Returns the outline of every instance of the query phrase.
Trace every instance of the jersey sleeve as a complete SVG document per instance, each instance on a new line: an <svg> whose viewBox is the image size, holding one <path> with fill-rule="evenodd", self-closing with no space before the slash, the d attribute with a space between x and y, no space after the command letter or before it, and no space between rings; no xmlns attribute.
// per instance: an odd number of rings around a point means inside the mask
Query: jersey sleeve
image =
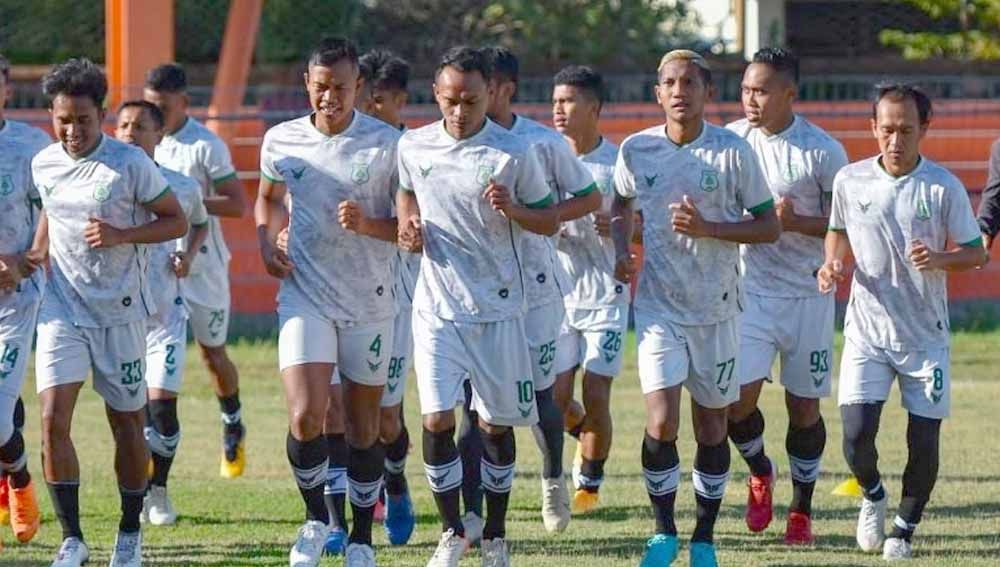
<svg viewBox="0 0 1000 567"><path fill-rule="evenodd" d="M848 157L842 145L835 140L831 140L827 148L824 152L818 177L818 182L823 193L832 193L834 180L839 170L848 164Z"/></svg>
<svg viewBox="0 0 1000 567"><path fill-rule="evenodd" d="M397 176L397 182L399 189L410 192L414 192L414 187L411 174L404 158L404 153L405 144L402 138L397 144L396 148Z"/></svg>
<svg viewBox="0 0 1000 567"><path fill-rule="evenodd" d="M842 174L837 174L834 179L832 186L833 197L832 198L831 212L829 220L828 229L835 231L845 231L847 218L845 187L844 186Z"/></svg>
<svg viewBox="0 0 1000 567"><path fill-rule="evenodd" d="M208 223L209 217L204 203L203 196L200 185L195 181L193 185L195 189L195 197L190 216L188 220L192 226L200 226Z"/></svg>
<svg viewBox="0 0 1000 567"><path fill-rule="evenodd" d="M261 147L260 164L261 174L267 179L275 183L284 183L284 178L275 163L275 155L273 138L269 130L265 135Z"/></svg>
<svg viewBox="0 0 1000 567"><path fill-rule="evenodd" d="M774 206L774 201L758 162L748 144L744 142L737 152L737 190L739 199L745 209L755 217Z"/></svg>
<svg viewBox="0 0 1000 567"><path fill-rule="evenodd" d="M388 149L387 160L391 169L389 184L389 190L393 203L394 203L396 193L400 185L400 179L398 163L398 152L399 138L395 137Z"/></svg>
<svg viewBox="0 0 1000 567"><path fill-rule="evenodd" d="M614 178L613 183L616 194L625 199L634 199L637 194L635 184L635 178L629 167L626 157L626 145L623 144L618 153L616 160L614 171Z"/></svg>
<svg viewBox="0 0 1000 567"><path fill-rule="evenodd" d="M136 155L132 163L132 180L135 194L138 201L143 204L149 204L163 196L170 189L169 184L153 160L144 155Z"/></svg>
<svg viewBox="0 0 1000 567"><path fill-rule="evenodd" d="M216 137L212 137L206 147L203 164L209 177L215 184L237 175L235 169L232 163L230 152L224 141L220 138Z"/></svg>
<svg viewBox="0 0 1000 567"><path fill-rule="evenodd" d="M593 176L590 171L572 152L568 145L560 139L552 143L552 162L556 184L561 194L582 197L594 191L596 186Z"/></svg>
<svg viewBox="0 0 1000 567"><path fill-rule="evenodd" d="M526 151L518 162L518 168L515 187L513 192L515 200L528 207L539 207L546 206L551 203L553 199L540 163L532 151Z"/></svg>
<svg viewBox="0 0 1000 567"><path fill-rule="evenodd" d="M949 239L961 246L976 246L982 244L982 236L971 206L967 191L961 183L956 181L954 185L947 186L945 205L946 203L945 217L946 227Z"/></svg>

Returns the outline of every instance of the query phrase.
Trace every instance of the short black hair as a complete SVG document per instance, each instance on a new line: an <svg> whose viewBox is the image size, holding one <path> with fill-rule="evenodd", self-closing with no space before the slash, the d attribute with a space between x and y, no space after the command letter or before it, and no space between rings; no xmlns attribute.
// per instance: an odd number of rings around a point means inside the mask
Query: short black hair
<svg viewBox="0 0 1000 567"><path fill-rule="evenodd" d="M451 48L445 52L440 61L436 70L435 77L446 67L451 67L463 73L475 72L479 72L484 80L489 80L492 75L492 69L489 61L481 50L476 49L466 46L457 46Z"/></svg>
<svg viewBox="0 0 1000 567"><path fill-rule="evenodd" d="M0 76L2 76L5 82L9 81L10 69L10 64L8 60L2 55L0 55Z"/></svg>
<svg viewBox="0 0 1000 567"><path fill-rule="evenodd" d="M504 79L517 83L519 76L519 64L518 59L512 51L504 47L498 46L483 47L481 50L487 59L492 69L492 73L493 77Z"/></svg>
<svg viewBox="0 0 1000 567"><path fill-rule="evenodd" d="M765 47L756 52L752 58L752 63L764 64L770 66L776 71L784 74L796 84L798 84L800 74L798 57L794 53L787 49L779 47Z"/></svg>
<svg viewBox="0 0 1000 567"><path fill-rule="evenodd" d="M364 54L359 60L359 65L365 80L369 82L371 87L386 90L406 91L410 74L410 65L403 59L395 55L390 51L382 49L375 49Z"/></svg>
<svg viewBox="0 0 1000 567"><path fill-rule="evenodd" d="M48 99L49 107L58 95L63 95L73 97L85 96L91 98L99 109L103 108L104 102L108 89L107 77L98 66L86 58L73 58L55 66L42 78L42 89L44 94Z"/></svg>
<svg viewBox="0 0 1000 567"><path fill-rule="evenodd" d="M929 123L933 115L933 111L931 99L922 89L915 85L899 82L894 83L881 83L875 86L875 96L872 109L873 115L873 119L877 119L877 109L878 105L883 99L887 98L894 101L900 101L908 99L913 100L917 108L921 126Z"/></svg>
<svg viewBox="0 0 1000 567"><path fill-rule="evenodd" d="M553 82L555 86L565 85L574 87L585 92L597 100L599 104L603 104L606 99L605 87L602 75L597 71L591 67L584 65L571 65L560 70L554 77Z"/></svg>
<svg viewBox="0 0 1000 567"><path fill-rule="evenodd" d="M321 39L313 49L308 57L307 66L311 67L315 66L330 67L342 60L347 59L356 67L358 67L359 60L357 48L353 42L346 38L341 36L329 36Z"/></svg>
<svg viewBox="0 0 1000 567"><path fill-rule="evenodd" d="M145 87L153 91L164 93L178 93L185 92L188 85L186 73L182 67L175 63L166 63L153 68L146 74Z"/></svg>
<svg viewBox="0 0 1000 567"><path fill-rule="evenodd" d="M156 125L157 129L163 129L165 125L165 119L163 114L159 107L147 101L139 99L134 99L123 102L120 106L118 110L119 113L128 108L139 108L148 112Z"/></svg>

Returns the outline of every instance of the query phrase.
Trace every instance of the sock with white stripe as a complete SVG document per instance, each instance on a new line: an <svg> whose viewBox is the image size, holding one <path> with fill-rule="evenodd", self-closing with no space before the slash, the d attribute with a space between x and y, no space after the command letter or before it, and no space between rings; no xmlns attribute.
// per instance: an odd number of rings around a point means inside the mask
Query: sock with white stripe
<svg viewBox="0 0 1000 567"><path fill-rule="evenodd" d="M11 487L17 489L23 488L30 483L31 478L27 468L28 459L22 434L19 429L14 429L10 438L0 449L0 473L7 475Z"/></svg>
<svg viewBox="0 0 1000 567"><path fill-rule="evenodd" d="M574 476L577 482L577 488L592 493L598 493L604 479L604 465L608 459L602 459L590 460L585 457L583 457L579 468Z"/></svg>
<svg viewBox="0 0 1000 567"><path fill-rule="evenodd" d="M674 520L674 508L676 493L680 479L679 458L675 440L667 441L660 441L646 433L642 444L641 459L647 489L653 510L656 526L656 533L676 536L677 532Z"/></svg>
<svg viewBox="0 0 1000 567"><path fill-rule="evenodd" d="M765 420L759 409L755 409L749 416L738 422L729 422L729 436L748 465L753 476L764 477L771 474L771 463L765 452L763 435L765 430Z"/></svg>
<svg viewBox="0 0 1000 567"><path fill-rule="evenodd" d="M454 441L454 428L435 433L423 428L423 453L425 473L442 521L442 533L452 529L456 534L464 537L464 529L460 514L460 496L463 484L463 464Z"/></svg>
<svg viewBox="0 0 1000 567"><path fill-rule="evenodd" d="M385 445L385 486L387 495L394 496L405 494L408 490L405 474L406 463L410 440L407 428L404 424L397 439Z"/></svg>
<svg viewBox="0 0 1000 567"><path fill-rule="evenodd" d="M324 500L324 485L327 477L328 459L328 451L326 439L321 435L306 441L296 440L290 431L287 436L286 445L287 455L297 484L306 507L306 519L329 523L329 515Z"/></svg>
<svg viewBox="0 0 1000 567"><path fill-rule="evenodd" d="M331 522L331 527L337 527L343 530L347 531L346 512L347 477L348 450L344 433L337 434L326 434L328 449L328 464L326 480L324 488L324 499Z"/></svg>
<svg viewBox="0 0 1000 567"><path fill-rule="evenodd" d="M482 537L485 540L505 537L505 524L507 511L515 470L516 443L513 428L507 428L501 433L496 435L479 430L483 441L483 457L481 463L481 476L487 511L487 515Z"/></svg>
<svg viewBox="0 0 1000 567"><path fill-rule="evenodd" d="M349 447L348 480L348 489L352 512L353 525L349 538L349 543L359 543L371 546L372 540L372 527L375 506L382 488L384 464L384 451L381 443L376 441L371 447L365 448Z"/></svg>
<svg viewBox="0 0 1000 567"><path fill-rule="evenodd" d="M144 430L145 439L150 450L153 463L153 475L150 480L150 484L165 487L181 436L179 420L177 414L177 398L171 399L150 400L146 406L147 424Z"/></svg>
<svg viewBox="0 0 1000 567"><path fill-rule="evenodd" d="M824 421L821 416L816 423L806 428L794 428L790 424L786 436L786 449L788 453L790 464L790 470L793 486L793 494L789 511L798 512L810 515L812 498L816 482L821 471L821 460L826 440L826 431Z"/></svg>
<svg viewBox="0 0 1000 567"><path fill-rule="evenodd" d="M696 524L691 541L713 543L714 527L725 491L729 476L730 460L730 452L728 441L724 441L718 445L709 446L698 443L692 479L696 497Z"/></svg>

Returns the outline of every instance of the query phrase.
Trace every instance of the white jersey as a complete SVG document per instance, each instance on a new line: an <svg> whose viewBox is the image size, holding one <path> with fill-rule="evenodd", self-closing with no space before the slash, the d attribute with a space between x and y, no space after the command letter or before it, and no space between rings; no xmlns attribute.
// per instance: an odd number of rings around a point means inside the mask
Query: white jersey
<svg viewBox="0 0 1000 567"><path fill-rule="evenodd" d="M186 236L175 240L149 245L149 264L150 276L157 312L163 314L183 303L179 280L174 271L171 256L172 252L186 250ZM201 226L208 222L208 215L204 205L201 187L198 182L191 178L161 165L159 169L175 195L190 226Z"/></svg>
<svg viewBox="0 0 1000 567"><path fill-rule="evenodd" d="M398 305L400 309L411 310L422 257L419 253L411 253L401 250L397 250L395 262L396 278L395 277L396 284L395 291Z"/></svg>
<svg viewBox="0 0 1000 567"><path fill-rule="evenodd" d="M322 134L313 124L311 115L281 123L268 130L264 137L260 160L262 174L273 181L286 184L290 198L289 255L296 268L281 283L277 301L286 301L290 294L308 299L325 318L341 321L377 321L394 316L392 264L396 248L392 243L353 233L342 228L337 218L340 202L355 200L368 218L393 218L393 208L398 179L396 167L396 148L400 135L399 131L372 117L356 111L345 131L333 136Z"/></svg>
<svg viewBox="0 0 1000 567"><path fill-rule="evenodd" d="M414 299L414 310L427 312L447 320L478 323L493 322L516 318L524 314L525 300L521 227L492 208L482 194L492 178L510 189L514 202L529 206L544 206L553 202L543 172L527 141L510 133L488 119L477 134L462 140L453 139L440 121L405 133L399 143L399 172L401 189L415 192L422 219L424 246Z"/></svg>
<svg viewBox="0 0 1000 567"><path fill-rule="evenodd" d="M103 135L97 146L88 156L77 159L70 157L59 143L50 144L32 160L32 172L48 217L49 249L51 264L51 289L55 300L61 303L72 324L80 327L103 328L133 323L156 313L147 272L148 246L141 244L124 244L108 248L91 248L84 239L84 229L91 218L100 219L118 228L132 228L152 222L155 215L142 206L157 200L170 189L155 163L140 149Z"/></svg>
<svg viewBox="0 0 1000 567"><path fill-rule="evenodd" d="M665 125L658 125L629 136L621 146L615 170L615 191L624 198L637 199L637 209L644 211L644 263L634 304L637 309L658 314L675 323L686 325L711 325L730 319L740 311L739 299L740 293L739 248L736 243L710 238L694 238L673 232L669 204L681 202L684 195L688 196L706 220L712 222L741 222L747 210L756 216L772 207L773 201L752 149L748 143L732 132L705 122L699 137L680 147L667 138Z"/></svg>
<svg viewBox="0 0 1000 567"><path fill-rule="evenodd" d="M49 136L41 130L23 123L5 120L0 128L0 255L20 255L31 247L39 215L40 199L31 171L31 159L52 142ZM8 294L0 293L0 319L22 309L39 300L44 286L45 270L40 268L28 279L21 282L15 292Z"/></svg>
<svg viewBox="0 0 1000 567"><path fill-rule="evenodd" d="M155 161L168 168L193 178L200 184L204 197L216 196L215 185L236 175L227 146L218 136L194 118L188 117L184 125L174 133L166 135L155 150ZM208 307L228 308L228 265L230 254L225 242L220 220L212 214L209 218L209 228L204 245L192 260L190 276L181 281L186 299Z"/></svg>
<svg viewBox="0 0 1000 567"><path fill-rule="evenodd" d="M919 239L932 250L944 251L949 241L965 246L981 245L981 236L966 190L960 181L946 169L922 156L913 172L896 179L883 169L877 156L845 166L835 178L830 230L846 230L856 263L845 322L845 336L872 346L893 351L915 351L947 347L949 322L945 270L918 271L909 258L912 240Z"/></svg>
<svg viewBox="0 0 1000 567"><path fill-rule="evenodd" d="M627 286L614 278L616 254L612 239L601 237L594 227L594 215L587 215L578 219L564 223L558 245L557 256L570 284L564 299L567 308L594 310L628 304ZM597 187L602 196L602 211L610 212L614 199L614 170L619 148L603 137L597 147L590 152L577 158L590 170Z"/></svg>
<svg viewBox="0 0 1000 567"><path fill-rule="evenodd" d="M828 216L834 178L840 169L848 163L848 158L841 144L820 128L800 116L795 116L791 125L781 132L768 136L758 128L753 128L745 118L726 126L748 141L753 149L768 185L775 199L784 198L792 202L796 214L814 217ZM741 253L745 290L756 295L783 298L805 298L819 295L816 274L824 259L823 239L785 230L776 242L742 245Z"/></svg>
<svg viewBox="0 0 1000 567"><path fill-rule="evenodd" d="M561 135L537 122L517 115L510 132L529 141L543 171L546 184L557 202L576 196L583 196L594 190L593 178L587 168L583 167ZM531 309L561 300L571 285L555 255L555 238L524 231L523 236L525 283L527 294L527 307Z"/></svg>

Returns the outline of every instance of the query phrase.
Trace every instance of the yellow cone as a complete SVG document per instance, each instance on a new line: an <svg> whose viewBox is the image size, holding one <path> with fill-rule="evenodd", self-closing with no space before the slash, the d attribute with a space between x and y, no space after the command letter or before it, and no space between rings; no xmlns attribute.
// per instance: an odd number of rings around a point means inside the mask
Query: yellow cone
<svg viewBox="0 0 1000 567"><path fill-rule="evenodd" d="M832 492L833 495L837 496L852 497L857 498L863 495L862 489L856 478L852 476L848 479L838 484Z"/></svg>

